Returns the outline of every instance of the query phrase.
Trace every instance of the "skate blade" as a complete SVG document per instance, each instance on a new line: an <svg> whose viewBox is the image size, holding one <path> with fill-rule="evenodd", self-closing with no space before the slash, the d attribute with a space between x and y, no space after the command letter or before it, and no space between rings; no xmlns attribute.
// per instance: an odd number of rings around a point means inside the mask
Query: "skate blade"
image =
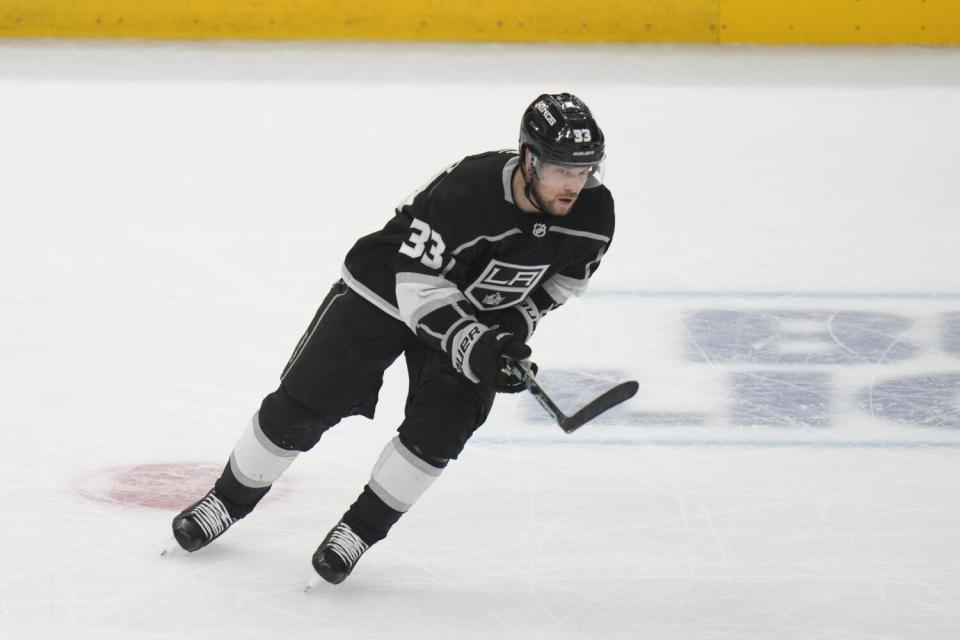
<svg viewBox="0 0 960 640"><path fill-rule="evenodd" d="M167 546L161 551L160 555L162 558L175 553L182 548L179 545L175 538L171 538Z"/></svg>
<svg viewBox="0 0 960 640"><path fill-rule="evenodd" d="M306 593L308 593L323 581L323 580L319 575L315 575L310 578L303 591Z"/></svg>

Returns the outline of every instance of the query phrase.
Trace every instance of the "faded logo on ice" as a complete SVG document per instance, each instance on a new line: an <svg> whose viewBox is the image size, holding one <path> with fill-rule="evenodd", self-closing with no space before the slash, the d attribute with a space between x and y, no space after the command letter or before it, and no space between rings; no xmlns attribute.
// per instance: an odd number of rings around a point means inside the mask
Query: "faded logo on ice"
<svg viewBox="0 0 960 640"><path fill-rule="evenodd" d="M884 304L882 300L862 304L873 308L824 308L817 302L805 308L802 301L792 300L792 309L775 303L713 308L670 310L683 338L670 366L689 366L690 388L671 389L669 385L642 387L638 398L595 419L596 424L713 429L714 437L700 432L689 441L735 440L776 443L805 442L822 447L838 441L839 446L873 446L880 443L960 445L947 431L960 429L960 370L956 367L960 349L960 313L947 303L925 301L912 310L906 301ZM548 370L541 376L559 404L573 407L620 381L637 375L635 370L583 371ZM529 403L530 420L550 421L535 403ZM916 427L913 433L901 430L905 426ZM656 380L653 367L647 379ZM792 440L783 433L793 431ZM683 386L682 378L672 384Z"/></svg>

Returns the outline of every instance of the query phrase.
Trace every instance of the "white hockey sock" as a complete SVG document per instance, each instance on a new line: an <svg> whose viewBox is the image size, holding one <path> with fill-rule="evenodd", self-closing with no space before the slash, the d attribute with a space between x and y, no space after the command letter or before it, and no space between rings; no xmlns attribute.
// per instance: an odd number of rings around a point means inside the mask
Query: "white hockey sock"
<svg viewBox="0 0 960 640"><path fill-rule="evenodd" d="M260 427L258 413L256 413L236 445L230 457L230 469L238 481L245 486L252 488L262 488L270 486L290 465L300 452L282 449L269 440Z"/></svg>
<svg viewBox="0 0 960 640"><path fill-rule="evenodd" d="M373 469L369 483L370 489L388 506L396 511L405 512L415 503L440 475L443 470L427 463L415 455L401 443L399 437L394 437L385 447Z"/></svg>

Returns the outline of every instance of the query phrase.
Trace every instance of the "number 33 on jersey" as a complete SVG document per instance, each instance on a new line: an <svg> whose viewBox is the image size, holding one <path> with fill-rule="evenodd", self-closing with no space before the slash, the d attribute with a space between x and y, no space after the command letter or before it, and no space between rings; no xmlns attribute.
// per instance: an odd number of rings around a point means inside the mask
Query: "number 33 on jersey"
<svg viewBox="0 0 960 640"><path fill-rule="evenodd" d="M419 259L422 264L431 269L438 270L442 265L443 253L447 247L439 233L431 229L427 223L418 219L412 219L410 225L412 233L408 239L401 244L399 252L414 259Z"/></svg>

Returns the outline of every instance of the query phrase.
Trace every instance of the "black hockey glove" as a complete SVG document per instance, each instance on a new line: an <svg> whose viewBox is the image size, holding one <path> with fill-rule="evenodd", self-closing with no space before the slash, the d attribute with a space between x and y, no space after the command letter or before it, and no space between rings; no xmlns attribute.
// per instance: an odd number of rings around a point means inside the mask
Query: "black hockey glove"
<svg viewBox="0 0 960 640"><path fill-rule="evenodd" d="M526 388L520 379L511 372L510 365L528 358L533 352L520 338L511 333L488 329L475 343L469 355L469 365L474 374L481 382L490 386L497 392L513 393L522 392ZM536 365L530 362L530 368L536 373Z"/></svg>
<svg viewBox="0 0 960 640"><path fill-rule="evenodd" d="M502 331L508 331L514 334L524 342L528 341L542 315L534 303L527 299L514 306L496 311L481 311L476 314L479 321L489 327L498 327Z"/></svg>

